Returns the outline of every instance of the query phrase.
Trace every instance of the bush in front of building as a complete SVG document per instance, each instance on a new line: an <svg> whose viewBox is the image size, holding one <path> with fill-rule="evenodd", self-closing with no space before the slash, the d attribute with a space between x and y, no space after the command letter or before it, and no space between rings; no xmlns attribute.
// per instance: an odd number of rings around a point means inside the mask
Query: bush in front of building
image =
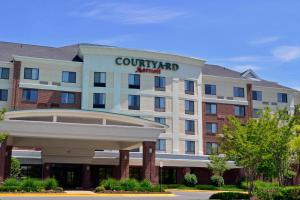
<svg viewBox="0 0 300 200"><path fill-rule="evenodd" d="M10 179L6 179L2 186L0 186L0 192L41 192L46 190L50 191L51 190L56 190L54 191L59 192L63 191L63 189L58 187L58 183L56 179L52 178L51 178L44 180L28 178L22 179L24 180L19 180L15 178L8 178Z"/></svg>
<svg viewBox="0 0 300 200"><path fill-rule="evenodd" d="M220 187L224 185L224 178L223 177L218 175L215 175L210 178L213 185L219 187Z"/></svg>
<svg viewBox="0 0 300 200"><path fill-rule="evenodd" d="M105 188L103 186L100 186L96 187L95 191L96 193L100 193L105 191Z"/></svg>
<svg viewBox="0 0 300 200"><path fill-rule="evenodd" d="M160 186L158 185L154 185L148 180L144 180L140 182L134 179L126 179L118 180L111 178L102 181L99 187L101 187L101 189L99 192L102 192L102 188L104 188L104 190L119 191L126 191L145 192L160 192L161 190ZM98 186L95 191L97 192L98 188L97 190ZM162 191L164 191L163 188Z"/></svg>
<svg viewBox="0 0 300 200"><path fill-rule="evenodd" d="M22 191L29 192L40 192L46 189L44 187L43 181L37 179L27 178L25 179L21 182L21 187Z"/></svg>
<svg viewBox="0 0 300 200"><path fill-rule="evenodd" d="M43 181L45 191L46 190L56 190L58 187L58 181L54 178L48 178Z"/></svg>
<svg viewBox="0 0 300 200"><path fill-rule="evenodd" d="M235 192L221 192L219 193L213 194L209 199L227 200L234 200L232 199L239 200L248 199L250 198L248 194Z"/></svg>
<svg viewBox="0 0 300 200"><path fill-rule="evenodd" d="M186 173L188 174L185 174L184 178L184 182L186 186L193 187L198 183L197 176L194 174Z"/></svg>
<svg viewBox="0 0 300 200"><path fill-rule="evenodd" d="M120 179L121 190L126 191L137 191L140 186L140 185L137 180L133 179L122 179L121 181Z"/></svg>

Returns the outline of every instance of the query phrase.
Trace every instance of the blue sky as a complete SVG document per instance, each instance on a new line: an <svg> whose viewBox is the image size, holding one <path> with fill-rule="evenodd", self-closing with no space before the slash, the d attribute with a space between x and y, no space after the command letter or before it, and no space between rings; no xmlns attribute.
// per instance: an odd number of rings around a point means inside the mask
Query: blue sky
<svg viewBox="0 0 300 200"><path fill-rule="evenodd" d="M242 71L248 68L255 70L260 77L278 82L284 85L300 89L299 69L300 63L300 0L294 0L212 0L121 0L117 1L107 0L47 0L10 0L1 2L0 13L0 40L7 41L56 46L60 46L74 43L85 42L104 44L125 47L168 52L201 58L212 64L219 64L237 70Z"/></svg>

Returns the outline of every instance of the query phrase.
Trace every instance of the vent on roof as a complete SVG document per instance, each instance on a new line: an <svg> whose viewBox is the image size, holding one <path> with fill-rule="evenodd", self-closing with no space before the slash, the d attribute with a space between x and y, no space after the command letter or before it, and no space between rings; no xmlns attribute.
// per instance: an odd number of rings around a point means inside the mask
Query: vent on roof
<svg viewBox="0 0 300 200"><path fill-rule="evenodd" d="M253 70L249 69L241 73L241 76L246 78L253 79L260 79Z"/></svg>

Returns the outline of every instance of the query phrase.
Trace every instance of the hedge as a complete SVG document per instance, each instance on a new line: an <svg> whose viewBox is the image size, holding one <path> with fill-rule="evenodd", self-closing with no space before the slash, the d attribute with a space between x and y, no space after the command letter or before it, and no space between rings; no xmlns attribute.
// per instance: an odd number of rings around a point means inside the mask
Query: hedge
<svg viewBox="0 0 300 200"><path fill-rule="evenodd" d="M144 180L140 182L134 179L126 179L118 180L111 178L102 181L100 185L100 186L97 187L95 191L98 192L102 192L104 188L106 190L119 191L130 191L149 192L160 192L160 188L158 185L154 185L148 180ZM163 188L162 191L164 191Z"/></svg>
<svg viewBox="0 0 300 200"><path fill-rule="evenodd" d="M232 199L236 200L249 199L249 195L248 194L233 192L221 192L219 193L213 194L209 199L227 200L234 200Z"/></svg>
<svg viewBox="0 0 300 200"><path fill-rule="evenodd" d="M51 178L43 180L38 179L26 178L22 180L18 180L14 178L8 178L10 179L6 179L2 186L0 186L0 192L22 192L20 191L27 192L41 192L46 190L50 190L61 191L64 189L58 187L58 183L56 179Z"/></svg>

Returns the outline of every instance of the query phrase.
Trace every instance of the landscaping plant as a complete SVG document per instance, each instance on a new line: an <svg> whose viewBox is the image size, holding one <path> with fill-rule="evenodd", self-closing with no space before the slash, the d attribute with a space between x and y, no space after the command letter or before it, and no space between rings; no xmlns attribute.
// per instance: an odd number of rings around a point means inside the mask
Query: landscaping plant
<svg viewBox="0 0 300 200"><path fill-rule="evenodd" d="M185 174L184 178L184 182L186 186L193 187L198 183L197 176L194 174L186 173L188 174Z"/></svg>

